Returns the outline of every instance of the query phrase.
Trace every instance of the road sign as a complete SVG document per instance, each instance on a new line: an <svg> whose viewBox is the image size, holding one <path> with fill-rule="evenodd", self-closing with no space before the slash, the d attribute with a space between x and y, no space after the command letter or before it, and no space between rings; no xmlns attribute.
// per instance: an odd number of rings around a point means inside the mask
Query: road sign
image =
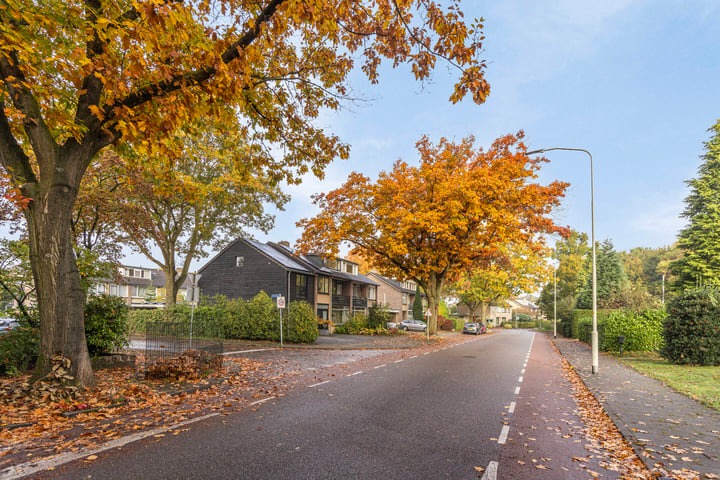
<svg viewBox="0 0 720 480"><path fill-rule="evenodd" d="M276 299L277 308L282 309L286 308L285 307L285 297L281 296L277 296Z"/></svg>

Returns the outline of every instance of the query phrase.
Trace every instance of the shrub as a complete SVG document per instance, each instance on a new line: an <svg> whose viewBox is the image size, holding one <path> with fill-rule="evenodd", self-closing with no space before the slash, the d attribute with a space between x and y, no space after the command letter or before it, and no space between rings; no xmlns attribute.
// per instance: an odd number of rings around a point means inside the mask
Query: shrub
<svg viewBox="0 0 720 480"><path fill-rule="evenodd" d="M39 332L38 328L32 327L25 321L21 321L20 325L8 331L0 333L0 375L8 375L15 376L22 372L29 370L33 367L39 353Z"/></svg>
<svg viewBox="0 0 720 480"><path fill-rule="evenodd" d="M513 324L510 322L507 322L503 323L503 328L510 329L514 328L513 327Z"/></svg>
<svg viewBox="0 0 720 480"><path fill-rule="evenodd" d="M661 351L662 356L672 362L678 364L720 365L720 291L714 287L703 287L689 290L671 300L667 307L668 316L664 322L663 328L664 346Z"/></svg>
<svg viewBox="0 0 720 480"><path fill-rule="evenodd" d="M623 349L627 351L656 351L663 346L663 321L666 316L664 308L648 309L640 311L620 310L609 313L602 319L603 331L603 340L599 347L603 351L620 351L620 346L617 337L621 335L625 337Z"/></svg>
<svg viewBox="0 0 720 480"><path fill-rule="evenodd" d="M375 329L379 327L384 328L391 318L391 315L389 311L387 306L383 304L376 304L370 307L367 322L369 328Z"/></svg>
<svg viewBox="0 0 720 480"><path fill-rule="evenodd" d="M356 313L351 319L336 328L336 333L347 334L363 334L360 332L364 329L366 330L369 328L367 318L364 314L360 313Z"/></svg>
<svg viewBox="0 0 720 480"><path fill-rule="evenodd" d="M118 351L128 345L128 339L130 331L128 319L128 307L122 298L108 295L91 296L85 306L85 335L89 353L93 355Z"/></svg>
<svg viewBox="0 0 720 480"><path fill-rule="evenodd" d="M146 327L148 322L163 321L167 321L167 312L163 309L156 310L130 310L128 314L129 333L143 335L146 333Z"/></svg>
<svg viewBox="0 0 720 480"><path fill-rule="evenodd" d="M287 323L288 327L287 336L288 341L296 343L314 343L319 335L318 324L313 307L309 303L302 301L297 302L292 302L288 307Z"/></svg>
<svg viewBox="0 0 720 480"><path fill-rule="evenodd" d="M245 338L253 340L267 340L280 341L280 315L278 311L275 307L275 303L265 292L261 292L247 303L245 312L247 327L247 334ZM283 320L286 316L286 312L282 312Z"/></svg>
<svg viewBox="0 0 720 480"><path fill-rule="evenodd" d="M454 327L454 324L452 320L445 317L441 315L438 315L438 328L443 331L452 331Z"/></svg>

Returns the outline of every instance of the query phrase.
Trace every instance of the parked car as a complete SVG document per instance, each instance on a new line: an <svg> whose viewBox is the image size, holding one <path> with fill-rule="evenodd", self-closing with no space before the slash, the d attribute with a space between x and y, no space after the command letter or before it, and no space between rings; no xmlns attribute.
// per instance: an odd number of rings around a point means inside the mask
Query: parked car
<svg viewBox="0 0 720 480"><path fill-rule="evenodd" d="M484 334L487 332L487 328L486 324L477 323L473 322L465 323L463 330L463 335L465 333L478 335L479 334Z"/></svg>
<svg viewBox="0 0 720 480"><path fill-rule="evenodd" d="M5 317L1 317L0 320L0 331L7 330L11 329L15 327L19 324L17 320L13 318Z"/></svg>
<svg viewBox="0 0 720 480"><path fill-rule="evenodd" d="M426 332L427 327L426 323L419 320L410 319L402 321L398 324L398 328L408 331L409 330Z"/></svg>

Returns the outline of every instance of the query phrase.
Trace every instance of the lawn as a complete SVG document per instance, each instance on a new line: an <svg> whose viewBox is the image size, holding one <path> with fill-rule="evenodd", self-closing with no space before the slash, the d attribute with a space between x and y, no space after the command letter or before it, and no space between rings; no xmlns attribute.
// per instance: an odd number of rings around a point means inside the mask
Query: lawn
<svg viewBox="0 0 720 480"><path fill-rule="evenodd" d="M622 361L648 376L658 379L679 392L699 401L703 404L720 411L720 366L707 366L675 365L670 363L655 353L647 352L629 352L620 357L616 353L615 358Z"/></svg>

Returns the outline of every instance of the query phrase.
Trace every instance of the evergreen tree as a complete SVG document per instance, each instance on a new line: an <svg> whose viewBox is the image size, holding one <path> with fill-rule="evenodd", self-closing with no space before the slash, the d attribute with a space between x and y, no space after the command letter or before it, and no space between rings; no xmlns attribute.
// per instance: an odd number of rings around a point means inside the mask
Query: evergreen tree
<svg viewBox="0 0 720 480"><path fill-rule="evenodd" d="M628 287L628 281L620 257L614 249L613 243L609 239L596 246L597 294L597 303L600 308L616 308L623 305L614 304L621 300L622 294ZM576 308L585 309L592 309L592 275L588 274L584 287L579 292L576 303ZM591 271L592 258L589 254L585 261L589 271Z"/></svg>
<svg viewBox="0 0 720 480"><path fill-rule="evenodd" d="M419 284L416 288L416 291L412 309L413 318L417 320L422 320L424 315L423 308L421 290Z"/></svg>
<svg viewBox="0 0 720 480"><path fill-rule="evenodd" d="M689 220L689 224L679 233L678 246L684 255L672 264L671 269L678 277L676 284L680 289L699 285L720 283L720 119L709 130L713 136L705 145L706 152L696 178L686 182L692 190L685 200L686 206L682 216Z"/></svg>

